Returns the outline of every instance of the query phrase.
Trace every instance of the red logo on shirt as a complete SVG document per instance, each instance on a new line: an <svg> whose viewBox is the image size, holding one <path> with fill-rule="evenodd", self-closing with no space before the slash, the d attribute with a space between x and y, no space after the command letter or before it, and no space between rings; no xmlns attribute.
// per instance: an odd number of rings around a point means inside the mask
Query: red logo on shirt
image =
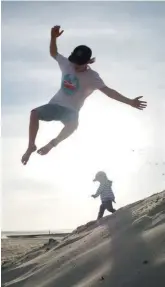
<svg viewBox="0 0 165 287"><path fill-rule="evenodd" d="M76 89L76 85L71 82L69 82L65 80L64 81L64 87L69 89L74 90Z"/></svg>
<svg viewBox="0 0 165 287"><path fill-rule="evenodd" d="M65 93L65 94L70 95L74 95L79 88L79 82L78 78L74 75L67 74L65 75L64 76L62 80L62 87Z"/></svg>

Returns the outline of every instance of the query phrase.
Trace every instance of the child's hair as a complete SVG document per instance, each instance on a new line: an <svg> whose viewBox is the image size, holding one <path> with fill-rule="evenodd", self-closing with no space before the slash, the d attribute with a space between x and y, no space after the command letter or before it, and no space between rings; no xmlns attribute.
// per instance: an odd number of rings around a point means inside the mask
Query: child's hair
<svg viewBox="0 0 165 287"><path fill-rule="evenodd" d="M97 172L97 173L95 177L98 178L107 178L107 176L105 172L104 171L101 171Z"/></svg>

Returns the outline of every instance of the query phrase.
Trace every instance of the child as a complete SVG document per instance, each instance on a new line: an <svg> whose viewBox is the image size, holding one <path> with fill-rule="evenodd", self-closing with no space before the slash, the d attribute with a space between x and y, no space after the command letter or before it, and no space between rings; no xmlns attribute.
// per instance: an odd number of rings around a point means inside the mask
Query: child
<svg viewBox="0 0 165 287"><path fill-rule="evenodd" d="M126 98L116 91L106 86L106 85L100 77L98 73L91 69L89 65L93 63L95 60L92 56L92 52L90 48L83 45L76 47L69 57L67 58L59 54L57 47L57 38L62 35L63 31L60 31L60 26L56 26L51 29L50 54L57 62L62 73L62 77L61 86L59 90L51 100L46 104L36 108L31 111L29 129L29 136L28 147L25 153L22 157L22 163L26 165L32 153L36 151L37 148L35 142L39 126L39 121L61 121L64 125L64 126L59 135L37 151L41 155L46 155L51 149L70 136L76 130L78 126L79 112L87 97L91 95L95 90L99 90L110 98L129 105L142 111L146 106L146 102L140 100L141 96L134 99Z"/></svg>
<svg viewBox="0 0 165 287"><path fill-rule="evenodd" d="M115 202L115 197L111 187L112 187L112 181L109 180L106 175L103 171L101 171L97 173L94 180L93 179L94 183L96 181L100 182L100 185L95 195L92 195L93 198L100 196L102 203L101 203L99 212L97 220L103 217L104 213L106 209L110 212L114 213L116 211L113 207L112 202Z"/></svg>

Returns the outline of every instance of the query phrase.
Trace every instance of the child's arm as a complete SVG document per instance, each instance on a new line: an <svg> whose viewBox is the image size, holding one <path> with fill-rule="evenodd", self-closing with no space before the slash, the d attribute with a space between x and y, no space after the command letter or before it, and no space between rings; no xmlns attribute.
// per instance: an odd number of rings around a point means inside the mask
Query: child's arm
<svg viewBox="0 0 165 287"><path fill-rule="evenodd" d="M130 99L122 95L118 92L117 91L110 88L106 86L105 86L101 88L100 91L107 95L109 97L120 102L124 103L140 110L144 110L142 109L146 108L147 104L145 101L139 101L141 100L139 99L143 97L138 97L134 99Z"/></svg>
<svg viewBox="0 0 165 287"><path fill-rule="evenodd" d="M98 197L101 193L102 191L103 190L99 187L96 193L93 195L91 196L94 198Z"/></svg>
<svg viewBox="0 0 165 287"><path fill-rule="evenodd" d="M63 33L63 29L60 33L60 26L55 26L51 29L51 33L50 48L50 55L54 58L56 57L58 52L57 45L57 38Z"/></svg>

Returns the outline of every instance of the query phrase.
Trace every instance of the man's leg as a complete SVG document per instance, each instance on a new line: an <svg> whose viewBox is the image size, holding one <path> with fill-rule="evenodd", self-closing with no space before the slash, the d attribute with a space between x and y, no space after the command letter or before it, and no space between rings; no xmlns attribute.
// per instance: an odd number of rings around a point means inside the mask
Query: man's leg
<svg viewBox="0 0 165 287"><path fill-rule="evenodd" d="M34 109L33 111L32 109L30 117L29 130L29 140L28 147L25 153L22 157L22 160L21 160L24 165L26 165L31 155L36 149L35 141L39 126L39 121L37 113Z"/></svg>
<svg viewBox="0 0 165 287"><path fill-rule="evenodd" d="M63 141L67 138L77 129L78 125L78 121L76 120L72 121L71 121L64 124L64 128L63 128L58 136L50 141L50 142L41 148L37 151L40 155L46 155L52 148L57 146L59 143Z"/></svg>
<svg viewBox="0 0 165 287"><path fill-rule="evenodd" d="M97 220L98 220L103 217L105 209L104 203L103 202L100 206L99 214L98 215Z"/></svg>
<svg viewBox="0 0 165 287"><path fill-rule="evenodd" d="M116 210L113 208L112 201L110 200L106 202L106 208L109 212L114 213Z"/></svg>

